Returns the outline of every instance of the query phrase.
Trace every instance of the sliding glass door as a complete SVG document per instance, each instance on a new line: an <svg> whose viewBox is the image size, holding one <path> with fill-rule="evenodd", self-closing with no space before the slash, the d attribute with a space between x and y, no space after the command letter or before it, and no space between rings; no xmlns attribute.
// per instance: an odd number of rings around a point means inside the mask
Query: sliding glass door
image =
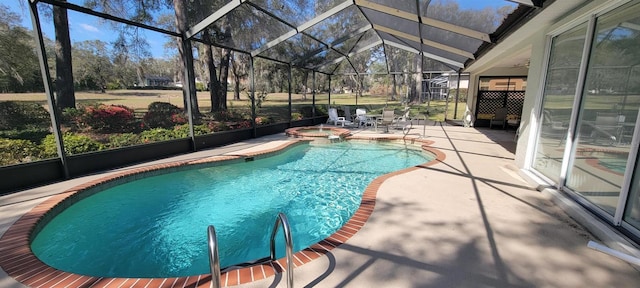
<svg viewBox="0 0 640 288"><path fill-rule="evenodd" d="M639 162L636 126L640 107L640 31L640 5L634 2L593 18L552 38L543 96L538 123L537 140L533 156L532 168L540 174L555 182L582 204L616 224L621 224L640 237L640 172L635 168Z"/></svg>
<svg viewBox="0 0 640 288"><path fill-rule="evenodd" d="M587 29L587 22L555 37L552 41L550 57L546 78L542 106L542 112L538 134L536 150L533 163L533 168L555 182L559 182L561 168L573 104L576 97L576 87L578 80L582 55Z"/></svg>

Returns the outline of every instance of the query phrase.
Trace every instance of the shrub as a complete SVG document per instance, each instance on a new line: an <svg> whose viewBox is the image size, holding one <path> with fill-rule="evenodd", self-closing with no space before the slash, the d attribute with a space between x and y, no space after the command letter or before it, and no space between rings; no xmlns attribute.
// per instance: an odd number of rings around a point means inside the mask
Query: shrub
<svg viewBox="0 0 640 288"><path fill-rule="evenodd" d="M66 126L73 129L77 129L82 128L84 121L83 117L85 109L84 108L80 109L72 108L66 108L62 110L61 117L61 123Z"/></svg>
<svg viewBox="0 0 640 288"><path fill-rule="evenodd" d="M113 82L108 82L106 85L106 89L109 90L115 90L119 89L124 88L124 85L119 84L121 83Z"/></svg>
<svg viewBox="0 0 640 288"><path fill-rule="evenodd" d="M244 120L244 116L243 114L235 110L229 109L230 110L221 111L217 111L212 113L213 119L220 121L227 121L232 122Z"/></svg>
<svg viewBox="0 0 640 288"><path fill-rule="evenodd" d="M38 160L40 159L40 150L38 146L34 143L30 141L26 140L16 139L6 139L0 138L0 165L3 166L16 164Z"/></svg>
<svg viewBox="0 0 640 288"><path fill-rule="evenodd" d="M199 91L206 91L208 87L204 84L206 83L198 82L197 82L195 84L196 86L196 90Z"/></svg>
<svg viewBox="0 0 640 288"><path fill-rule="evenodd" d="M316 114L317 116L328 115L327 106L323 105L317 105L315 111L316 109Z"/></svg>
<svg viewBox="0 0 640 288"><path fill-rule="evenodd" d="M259 116L255 118L255 121L256 125L266 125L272 123L272 119L270 117L266 116Z"/></svg>
<svg viewBox="0 0 640 288"><path fill-rule="evenodd" d="M144 124L150 128L171 128L177 124L179 125L188 122L186 117L180 108L172 104L164 102L154 102L148 105L148 110L144 116Z"/></svg>
<svg viewBox="0 0 640 288"><path fill-rule="evenodd" d="M299 108L300 114L305 118L309 118L313 116L313 110L311 106L304 106Z"/></svg>
<svg viewBox="0 0 640 288"><path fill-rule="evenodd" d="M209 131L214 132L226 131L231 129L231 127L224 122L212 121L211 123L210 121L207 125Z"/></svg>
<svg viewBox="0 0 640 288"><path fill-rule="evenodd" d="M85 113L82 117L83 119L83 123L89 126L94 130L101 132L121 132L128 131L132 128L130 124L134 119L134 111L126 106L118 105L100 105L96 106L89 106L85 107Z"/></svg>
<svg viewBox="0 0 640 288"><path fill-rule="evenodd" d="M252 126L252 124L250 120L245 120L236 123L229 128L234 129L240 129L251 128Z"/></svg>
<svg viewBox="0 0 640 288"><path fill-rule="evenodd" d="M0 138L28 140L37 144L41 143L42 139L51 133L49 129L45 129L32 127L28 127L21 130L10 130L0 131Z"/></svg>
<svg viewBox="0 0 640 288"><path fill-rule="evenodd" d="M179 125L174 128L175 136L178 138L185 138L189 137L189 125ZM211 131L208 126L209 125L203 124L199 125L194 125L194 133L196 136L201 135L209 134Z"/></svg>
<svg viewBox="0 0 640 288"><path fill-rule="evenodd" d="M291 119L292 121L301 120L303 119L303 115L301 113L293 112L291 115Z"/></svg>
<svg viewBox="0 0 640 288"><path fill-rule="evenodd" d="M108 146L111 148L115 148L131 146L133 145L140 144L141 142L139 135L132 133L123 133L121 134L114 134L109 136L109 142Z"/></svg>
<svg viewBox="0 0 640 288"><path fill-rule="evenodd" d="M179 138L175 135L178 134L173 130L166 129L162 128L154 128L154 129L143 131L139 136L142 143L149 143L154 142L165 141L174 139Z"/></svg>
<svg viewBox="0 0 640 288"><path fill-rule="evenodd" d="M96 141L85 135L80 134L68 133L64 133L63 136L64 150L67 155L72 155L102 150L105 148L104 145ZM41 144L43 153L43 157L48 158L57 157L57 149L54 134L49 134L51 135L46 136Z"/></svg>
<svg viewBox="0 0 640 288"><path fill-rule="evenodd" d="M34 102L4 101L0 101L0 130L21 130L28 127L33 128L49 129L51 126L51 119L48 111L40 105Z"/></svg>

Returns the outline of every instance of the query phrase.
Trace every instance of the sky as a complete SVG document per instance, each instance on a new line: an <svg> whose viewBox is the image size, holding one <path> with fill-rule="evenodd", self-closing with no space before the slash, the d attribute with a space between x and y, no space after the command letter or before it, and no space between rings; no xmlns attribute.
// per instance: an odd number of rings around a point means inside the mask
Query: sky
<svg viewBox="0 0 640 288"><path fill-rule="evenodd" d="M117 35L108 24L103 22L100 18L72 11L69 11L68 14L72 43L88 40L100 40L109 43L113 42ZM158 33L141 29L146 39L150 46L150 51L154 58L167 58L166 52L164 46L167 41L166 37ZM32 29L31 19L28 8L27 0L2 0L2 4L9 6L10 10L21 16L23 26ZM461 8L466 9L481 9L485 7L500 7L506 5L518 5L515 3L502 0L459 0L458 2ZM54 40L54 35L53 22L50 17L41 17L42 28L46 37ZM74 3L81 4L85 0L69 0L70 3ZM438 2L450 0L434 0ZM47 4L38 4L42 6Z"/></svg>
<svg viewBox="0 0 640 288"><path fill-rule="evenodd" d="M69 10L68 15L70 30L70 34L72 42L79 42L87 40L100 40L109 43L114 41L117 35L107 23L102 22L100 18L76 12ZM11 11L19 15L22 20L22 26L32 29L32 24L28 6L27 0L2 0L1 4L8 6ZM150 51L154 58L166 58L164 44L168 40L162 35L152 31L143 31L146 41L150 44ZM53 20L49 17L45 17L41 16L40 18L44 35L50 39L54 39ZM80 1L68 1L71 2L82 2ZM39 15L43 15L42 10Z"/></svg>

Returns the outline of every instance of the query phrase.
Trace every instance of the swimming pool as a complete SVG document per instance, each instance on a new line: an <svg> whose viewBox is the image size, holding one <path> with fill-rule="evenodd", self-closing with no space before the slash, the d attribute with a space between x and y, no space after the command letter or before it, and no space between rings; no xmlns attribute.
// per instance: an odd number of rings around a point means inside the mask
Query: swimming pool
<svg viewBox="0 0 640 288"><path fill-rule="evenodd" d="M315 243L341 228L358 207L364 188L375 178L383 174L430 161L430 155L410 145L403 147L393 144L378 144L359 141L330 144L318 144L297 146L280 155L250 162L182 171L143 179L116 186L89 197L69 207L50 221L36 236L32 243L33 252L44 262L57 269L87 275L107 277L166 277L204 274L208 272L208 260L206 250L206 226L215 224L218 234L222 267L269 255L268 238L277 212L284 211L291 222L296 252Z"/></svg>

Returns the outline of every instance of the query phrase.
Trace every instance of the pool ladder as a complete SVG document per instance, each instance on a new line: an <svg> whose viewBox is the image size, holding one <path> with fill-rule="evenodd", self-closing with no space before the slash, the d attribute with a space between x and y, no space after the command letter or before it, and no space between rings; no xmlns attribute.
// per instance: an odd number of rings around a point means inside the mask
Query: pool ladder
<svg viewBox="0 0 640 288"><path fill-rule="evenodd" d="M283 213L278 213L270 239L270 257L261 259L251 263L239 264L238 266L244 267L252 264L261 263L265 261L275 261L276 259L275 237L280 226L282 226L285 239L285 245L287 272L287 287L292 288L293 286L293 243L289 223L285 214ZM211 276L211 288L218 288L221 286L220 277L220 267L217 238L214 226L210 225L208 228L208 239L209 257Z"/></svg>

